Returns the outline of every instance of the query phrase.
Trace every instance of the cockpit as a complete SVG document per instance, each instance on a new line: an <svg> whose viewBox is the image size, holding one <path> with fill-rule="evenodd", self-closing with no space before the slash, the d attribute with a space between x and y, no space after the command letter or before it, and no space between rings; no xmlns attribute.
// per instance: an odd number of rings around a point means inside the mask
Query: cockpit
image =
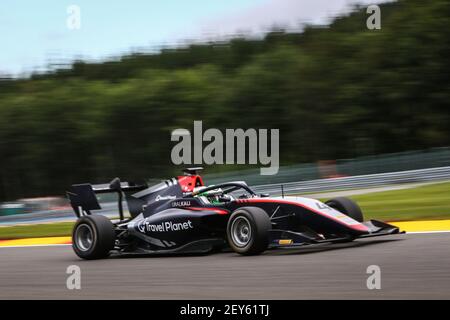
<svg viewBox="0 0 450 320"><path fill-rule="evenodd" d="M198 192L198 193L195 197L199 198L204 204L214 204L214 205L233 201L235 199L232 195L228 194L224 194L223 189L219 188L203 192L201 191L206 188L206 186L202 186L204 187L198 187L194 189L194 192Z"/></svg>
<svg viewBox="0 0 450 320"><path fill-rule="evenodd" d="M188 194L188 196L193 196L200 199L204 204L209 204L218 205L226 203L233 201L237 199L245 199L257 196L244 182L230 182L224 184L208 186L201 186L194 188L193 192Z"/></svg>

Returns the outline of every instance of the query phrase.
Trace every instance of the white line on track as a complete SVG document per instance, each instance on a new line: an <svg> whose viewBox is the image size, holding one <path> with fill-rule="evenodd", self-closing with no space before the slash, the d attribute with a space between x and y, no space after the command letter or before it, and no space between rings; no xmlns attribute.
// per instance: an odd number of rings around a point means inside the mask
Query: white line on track
<svg viewBox="0 0 450 320"><path fill-rule="evenodd" d="M37 244L33 245L18 245L4 246L0 246L0 250L2 248L18 248L37 247L43 247L62 246L71 246L71 244ZM406 234L431 234L446 233L450 233L450 230L444 230L440 231L422 231L406 232ZM290 249L288 248L287 248L285 249Z"/></svg>
<svg viewBox="0 0 450 320"><path fill-rule="evenodd" d="M408 232L407 230L406 234L427 234L444 233L450 233L450 230L442 230L440 231L420 231Z"/></svg>

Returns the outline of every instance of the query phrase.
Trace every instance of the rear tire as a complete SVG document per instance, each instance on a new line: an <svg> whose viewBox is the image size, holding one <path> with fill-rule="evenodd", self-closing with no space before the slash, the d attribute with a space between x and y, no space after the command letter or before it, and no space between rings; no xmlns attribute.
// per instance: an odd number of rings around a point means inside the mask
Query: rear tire
<svg viewBox="0 0 450 320"><path fill-rule="evenodd" d="M255 207L244 207L234 211L228 222L227 229L227 236L230 247L236 252L243 255L256 255L261 253L267 249L269 244L269 231L271 228L271 223L268 214L262 209Z"/></svg>
<svg viewBox="0 0 450 320"><path fill-rule="evenodd" d="M361 209L357 203L350 199L345 197L339 197L332 199L324 203L329 206L331 206L330 207L339 211L359 222L363 222L364 221L363 214L361 210Z"/></svg>
<svg viewBox="0 0 450 320"><path fill-rule="evenodd" d="M72 238L72 246L75 253L81 258L88 260L106 258L114 247L115 241L115 236L114 227L111 221L107 217L99 215L93 216L83 216L77 221L73 229Z"/></svg>

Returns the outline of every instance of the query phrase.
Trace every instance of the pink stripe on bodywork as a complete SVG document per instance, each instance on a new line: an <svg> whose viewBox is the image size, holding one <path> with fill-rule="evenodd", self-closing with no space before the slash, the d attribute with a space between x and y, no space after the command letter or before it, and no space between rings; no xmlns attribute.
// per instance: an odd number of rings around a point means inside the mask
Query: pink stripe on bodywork
<svg viewBox="0 0 450 320"><path fill-rule="evenodd" d="M293 205L301 207L314 212L320 215L333 220L352 229L362 232L369 232L369 228L364 225L360 223L354 224L348 224L341 220L335 217L326 214L320 211L298 202L280 199L259 199L240 199L236 202L245 203L277 203Z"/></svg>

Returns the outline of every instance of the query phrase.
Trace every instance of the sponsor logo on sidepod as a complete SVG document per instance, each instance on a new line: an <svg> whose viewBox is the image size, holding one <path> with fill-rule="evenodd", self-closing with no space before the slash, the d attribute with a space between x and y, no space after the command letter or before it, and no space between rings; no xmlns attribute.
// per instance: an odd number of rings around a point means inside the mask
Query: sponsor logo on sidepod
<svg viewBox="0 0 450 320"><path fill-rule="evenodd" d="M183 231L187 230L192 229L194 228L191 221L189 219L185 222L175 223L168 221L155 224L150 223L146 220L143 220L138 223L137 227L139 231L143 233L148 232L162 232L179 231Z"/></svg>
<svg viewBox="0 0 450 320"><path fill-rule="evenodd" d="M172 202L172 207L180 207L191 206L191 201L176 201Z"/></svg>
<svg viewBox="0 0 450 320"><path fill-rule="evenodd" d="M155 201L167 200L171 200L176 199L176 196L170 196L172 195L165 196L157 195L157 198L156 196Z"/></svg>

